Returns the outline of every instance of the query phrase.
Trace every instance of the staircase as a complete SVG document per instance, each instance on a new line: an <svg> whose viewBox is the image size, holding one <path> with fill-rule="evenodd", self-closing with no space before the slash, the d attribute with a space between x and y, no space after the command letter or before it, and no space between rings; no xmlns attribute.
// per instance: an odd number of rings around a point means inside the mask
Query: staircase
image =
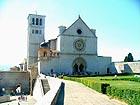
<svg viewBox="0 0 140 105"><path fill-rule="evenodd" d="M41 81L43 89L44 95L50 90L50 87L47 79L41 79Z"/></svg>

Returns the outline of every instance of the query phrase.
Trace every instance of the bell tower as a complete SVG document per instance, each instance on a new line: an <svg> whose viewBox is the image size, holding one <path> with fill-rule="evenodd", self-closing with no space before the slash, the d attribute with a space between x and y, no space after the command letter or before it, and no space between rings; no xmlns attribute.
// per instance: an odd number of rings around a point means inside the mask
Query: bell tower
<svg viewBox="0 0 140 105"><path fill-rule="evenodd" d="M28 18L28 29L27 44L27 67L28 67L37 62L38 54L38 50L40 46L40 43L44 41L45 40L44 36L45 28L45 17L44 15L30 14L29 13L27 20Z"/></svg>

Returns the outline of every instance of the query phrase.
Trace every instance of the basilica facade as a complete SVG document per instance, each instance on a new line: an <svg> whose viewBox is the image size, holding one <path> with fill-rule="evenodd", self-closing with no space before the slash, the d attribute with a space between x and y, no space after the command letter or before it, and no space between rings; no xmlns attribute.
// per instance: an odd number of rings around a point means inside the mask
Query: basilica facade
<svg viewBox="0 0 140 105"><path fill-rule="evenodd" d="M108 57L98 56L97 45L97 41L96 30L94 29L90 29L82 19L79 15L78 19L69 27L63 26L59 26L59 33L57 37L57 38L49 40L48 42L45 42L44 36L45 22L45 16L40 15L30 14L28 17L28 41L27 62L28 66L33 65L31 64L37 63L38 65L38 69L39 73L42 73L47 74L52 72L59 73L71 74L75 75L92 74L100 75L101 74L105 74L109 73L109 67L112 61L111 62L111 57ZM36 29L37 30L39 31L37 33Z"/></svg>

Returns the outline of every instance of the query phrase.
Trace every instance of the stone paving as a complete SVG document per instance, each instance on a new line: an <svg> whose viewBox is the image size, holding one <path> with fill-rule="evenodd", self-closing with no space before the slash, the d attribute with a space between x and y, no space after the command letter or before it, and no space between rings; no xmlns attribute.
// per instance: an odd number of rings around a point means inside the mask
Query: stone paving
<svg viewBox="0 0 140 105"><path fill-rule="evenodd" d="M55 105L128 105L125 103L121 102L117 100L111 99L107 96L103 94L99 93L94 90L87 87L80 83L75 82L66 80L63 80L64 83L62 89L58 98L57 104Z"/></svg>

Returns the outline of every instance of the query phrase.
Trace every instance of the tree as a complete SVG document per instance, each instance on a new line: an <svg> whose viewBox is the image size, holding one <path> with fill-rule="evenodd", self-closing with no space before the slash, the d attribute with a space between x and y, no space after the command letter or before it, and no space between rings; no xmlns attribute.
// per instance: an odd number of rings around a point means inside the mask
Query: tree
<svg viewBox="0 0 140 105"><path fill-rule="evenodd" d="M124 62L128 62L128 56L126 56L124 60Z"/></svg>
<svg viewBox="0 0 140 105"><path fill-rule="evenodd" d="M129 53L128 56L125 57L124 62L133 62L134 61L133 57L131 53Z"/></svg>
<svg viewBox="0 0 140 105"><path fill-rule="evenodd" d="M128 62L133 62L133 57L131 53L129 53L128 56Z"/></svg>

